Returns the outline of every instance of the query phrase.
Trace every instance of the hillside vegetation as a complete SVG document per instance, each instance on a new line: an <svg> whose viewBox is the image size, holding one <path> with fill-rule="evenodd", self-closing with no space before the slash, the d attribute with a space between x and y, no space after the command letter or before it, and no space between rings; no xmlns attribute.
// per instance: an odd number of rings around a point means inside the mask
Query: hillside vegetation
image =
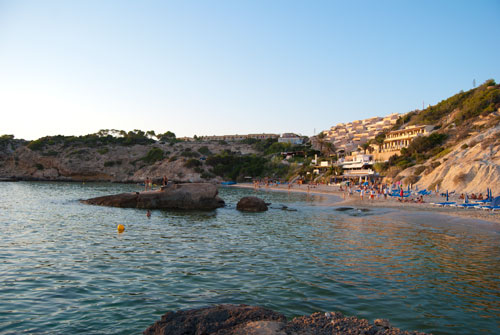
<svg viewBox="0 0 500 335"><path fill-rule="evenodd" d="M139 182L148 177L161 180L165 174L170 180L182 182L191 181L216 181L227 180L244 181L246 177L257 178L286 178L294 173L306 160L302 157L283 162L281 151L300 150L314 156L314 151L308 146L295 146L285 143L280 143L275 139L260 140L250 139L235 142L215 141L204 142L200 140L185 142L176 138L175 133L156 134L152 131L133 130L128 132L117 130L102 130L96 133L83 136L47 136L30 142L16 139L11 135L0 136L0 178L39 180L100 180L124 182Z"/></svg>
<svg viewBox="0 0 500 335"><path fill-rule="evenodd" d="M476 187L480 188L483 183L474 177L483 173L485 177L496 185L495 178L500 180L500 171L498 167L497 156L500 145L500 134L498 130L500 123L500 85L496 84L494 80L488 80L479 87L455 95L423 110L410 112L399 119L394 129L400 129L409 125L432 125L436 128L432 134L414 139L408 148L402 150L401 155L391 157L387 163L376 165L377 170L392 181L402 180L406 183L417 183L422 187L433 188L437 185L445 185L453 189L467 189L472 190ZM467 169L467 174L463 171L466 165L470 167L474 166L473 170ZM434 173L439 173L440 178L432 178ZM481 155L487 149L487 156ZM451 158L461 157L458 161Z"/></svg>

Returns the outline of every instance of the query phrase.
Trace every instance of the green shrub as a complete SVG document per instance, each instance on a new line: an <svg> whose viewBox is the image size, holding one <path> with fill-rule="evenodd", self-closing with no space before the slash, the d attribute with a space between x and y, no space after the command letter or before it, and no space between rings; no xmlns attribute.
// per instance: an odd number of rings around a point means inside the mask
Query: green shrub
<svg viewBox="0 0 500 335"><path fill-rule="evenodd" d="M197 152L193 151L184 151L180 154L182 157L191 158L196 158L200 156L201 155Z"/></svg>
<svg viewBox="0 0 500 335"><path fill-rule="evenodd" d="M104 164L105 167L111 167L115 165L121 165L122 163L122 161L121 160L118 160L114 161L106 161Z"/></svg>
<svg viewBox="0 0 500 335"><path fill-rule="evenodd" d="M39 170L44 170L44 166L42 164L38 163L34 165L36 166L35 167Z"/></svg>
<svg viewBox="0 0 500 335"><path fill-rule="evenodd" d="M85 149L77 149L79 150L74 150L68 155L70 156L81 155L86 154L89 152Z"/></svg>
<svg viewBox="0 0 500 335"><path fill-rule="evenodd" d="M170 157L168 161L171 162L173 162L177 160L178 159L177 156L174 156Z"/></svg>
<svg viewBox="0 0 500 335"><path fill-rule="evenodd" d="M187 160L184 164L185 167L189 168L193 168L201 166L203 164L200 161L194 158L190 158L192 159Z"/></svg>
<svg viewBox="0 0 500 335"><path fill-rule="evenodd" d="M463 144L461 147L462 150L464 150L468 148L468 145L467 144Z"/></svg>
<svg viewBox="0 0 500 335"><path fill-rule="evenodd" d="M208 156L212 155L212 153L208 148L207 146L203 146L198 149L198 152L203 155Z"/></svg>
<svg viewBox="0 0 500 335"><path fill-rule="evenodd" d="M408 147L408 153L412 154L415 153L426 153L430 151L436 147L441 145L446 139L448 135L444 134L435 132L427 136L421 136L414 139L412 141Z"/></svg>
<svg viewBox="0 0 500 335"><path fill-rule="evenodd" d="M225 150L219 154L207 158L207 165L212 166L212 173L230 180L236 180L240 177L249 176L254 177L259 176L263 176L265 172L265 166L267 161L265 158L254 155L249 155L243 156L237 155L231 151Z"/></svg>
<svg viewBox="0 0 500 335"><path fill-rule="evenodd" d="M148 152L141 160L145 162L145 163L152 164L163 159L164 157L164 152L160 148L152 147Z"/></svg>
<svg viewBox="0 0 500 335"><path fill-rule="evenodd" d="M58 152L53 150L49 150L48 152L41 154L44 156L57 156L58 154Z"/></svg>
<svg viewBox="0 0 500 335"><path fill-rule="evenodd" d="M446 155L452 151L452 148L447 148L441 151L436 155L434 157L435 160L445 156Z"/></svg>
<svg viewBox="0 0 500 335"><path fill-rule="evenodd" d="M376 162L373 167L374 171L378 173L380 173L388 169L388 165L389 164L381 162Z"/></svg>
<svg viewBox="0 0 500 335"><path fill-rule="evenodd" d="M104 154L108 153L109 149L107 148L100 148L102 149L98 149L97 151L99 154L104 155Z"/></svg>
<svg viewBox="0 0 500 335"><path fill-rule="evenodd" d="M27 146L30 150L34 151L38 151L42 150L45 146L45 142L42 137L42 139L34 140L30 142Z"/></svg>
<svg viewBox="0 0 500 335"><path fill-rule="evenodd" d="M0 148L6 148L8 144L10 144L14 138L14 135L4 135L0 136Z"/></svg>
<svg viewBox="0 0 500 335"><path fill-rule="evenodd" d="M202 172L200 177L204 179L210 179L215 178L215 175L209 172L205 171L203 172Z"/></svg>

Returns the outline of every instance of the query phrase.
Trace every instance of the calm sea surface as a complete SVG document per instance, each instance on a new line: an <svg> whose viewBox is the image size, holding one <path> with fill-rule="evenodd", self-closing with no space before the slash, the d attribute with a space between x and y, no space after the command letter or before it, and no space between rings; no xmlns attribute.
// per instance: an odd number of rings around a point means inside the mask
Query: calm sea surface
<svg viewBox="0 0 500 335"><path fill-rule="evenodd" d="M235 204L242 196L254 194L253 190L221 188L220 194L229 206L210 212L155 211L149 220L143 210L98 207L80 204L77 200L113 193L140 190L134 185L86 183L19 183L0 183L0 334L139 334L167 311L205 306L218 303L240 303L260 305L283 313L289 317L320 311L337 311L369 319L388 318L396 327L442 334L499 334L500 327L500 234L486 224L470 223L444 216L379 209L368 212L353 211L336 212L331 204L331 198L301 194L261 192L257 195L274 204L267 213L247 214L236 211ZM118 234L116 228L119 223L126 226L124 234ZM279 210L282 204L297 211Z"/></svg>

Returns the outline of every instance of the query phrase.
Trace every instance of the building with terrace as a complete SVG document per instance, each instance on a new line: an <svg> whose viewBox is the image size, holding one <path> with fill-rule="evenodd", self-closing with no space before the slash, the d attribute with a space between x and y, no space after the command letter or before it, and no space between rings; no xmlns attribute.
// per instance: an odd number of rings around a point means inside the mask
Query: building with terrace
<svg viewBox="0 0 500 335"><path fill-rule="evenodd" d="M409 126L404 128L404 129L392 131L387 133L383 144L381 148L381 152L395 151L399 151L403 148L407 148L410 144L413 139L419 136L425 136L431 133L434 127L434 126L423 126Z"/></svg>

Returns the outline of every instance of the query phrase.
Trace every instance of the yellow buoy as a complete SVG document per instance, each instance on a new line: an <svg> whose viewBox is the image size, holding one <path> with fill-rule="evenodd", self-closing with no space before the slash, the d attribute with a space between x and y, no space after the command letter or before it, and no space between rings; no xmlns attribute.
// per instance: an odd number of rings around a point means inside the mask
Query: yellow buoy
<svg viewBox="0 0 500 335"><path fill-rule="evenodd" d="M124 225L120 224L117 226L117 229L118 233L122 233L125 229Z"/></svg>

